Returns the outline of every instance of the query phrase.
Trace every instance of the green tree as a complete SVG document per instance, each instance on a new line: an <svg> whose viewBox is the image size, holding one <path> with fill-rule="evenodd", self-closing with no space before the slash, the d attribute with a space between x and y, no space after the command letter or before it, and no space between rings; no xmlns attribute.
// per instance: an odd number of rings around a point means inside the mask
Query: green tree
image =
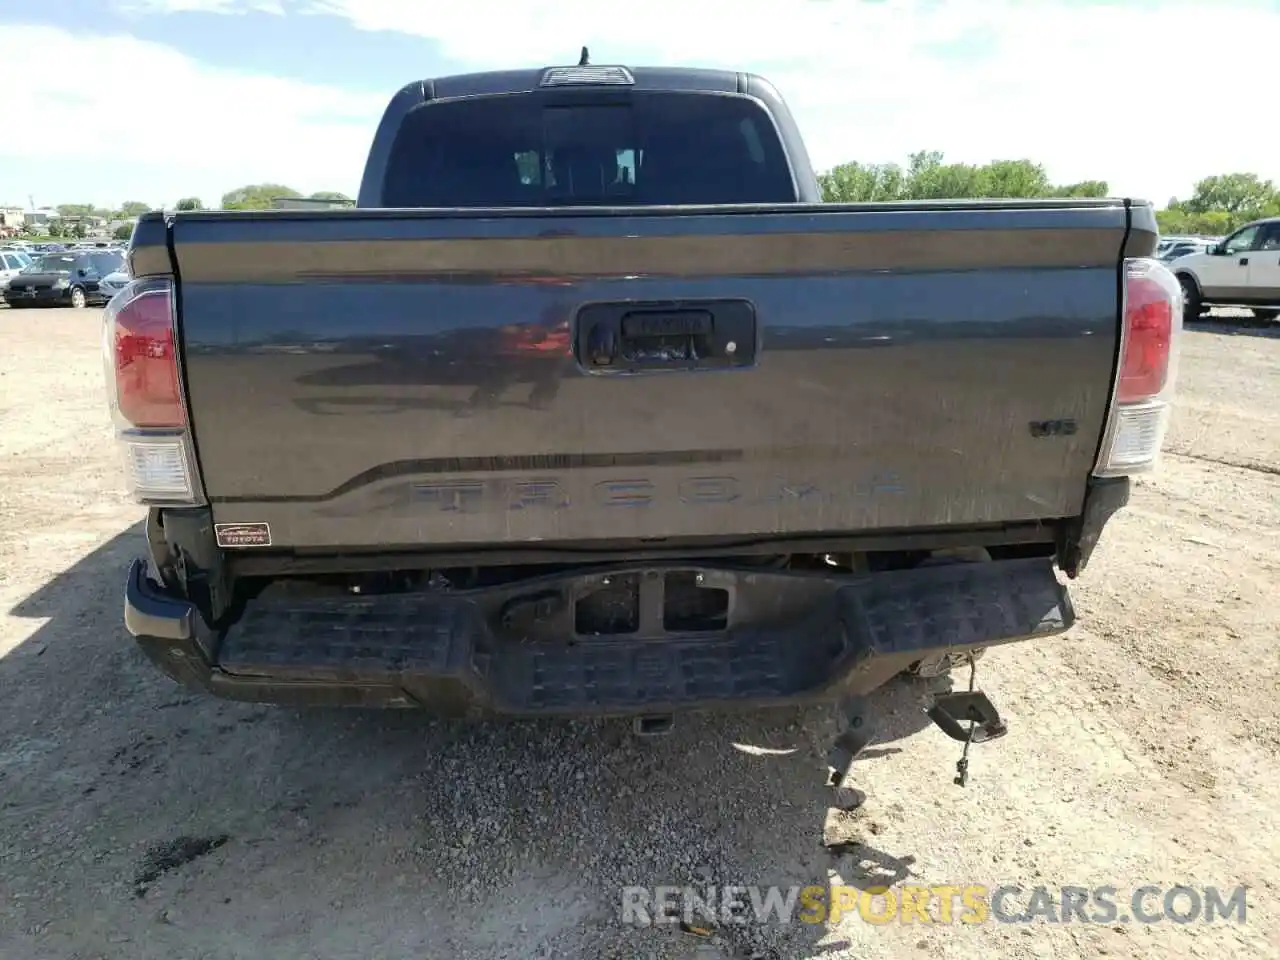
<svg viewBox="0 0 1280 960"><path fill-rule="evenodd" d="M92 204L60 204L56 208L60 216L65 217L88 216L94 214L95 210Z"/></svg>
<svg viewBox="0 0 1280 960"><path fill-rule="evenodd" d="M1228 233L1249 219L1233 215L1226 210L1216 210L1197 213L1188 211L1180 204L1175 203L1163 210L1157 211L1156 215L1161 234L1170 235L1197 235L1220 236Z"/></svg>
<svg viewBox="0 0 1280 960"><path fill-rule="evenodd" d="M1043 166L1026 159L1014 160L998 160L974 169L979 195L991 197L1016 198L1034 198L1050 196L1055 189L1051 183Z"/></svg>
<svg viewBox="0 0 1280 960"><path fill-rule="evenodd" d="M1247 219L1264 216L1280 202L1280 195L1272 181L1261 179L1254 173L1232 173L1207 177L1197 182L1192 195L1182 206L1190 213L1202 213L1217 210L1239 215Z"/></svg>
<svg viewBox="0 0 1280 960"><path fill-rule="evenodd" d="M115 228L113 232L113 237L118 240L130 240L133 231L134 223L124 223Z"/></svg>
<svg viewBox="0 0 1280 960"><path fill-rule="evenodd" d="M1091 180L1072 184L1057 186L1052 189L1051 196L1067 198L1072 197L1093 198L1100 198L1109 196L1109 186L1107 181Z"/></svg>
<svg viewBox="0 0 1280 960"><path fill-rule="evenodd" d="M976 168L962 164L944 164L942 151L920 151L910 155L906 175L906 199L917 200L981 197L976 175Z"/></svg>
<svg viewBox="0 0 1280 960"><path fill-rule="evenodd" d="M84 239L88 233L83 223L76 223L72 229L72 235L77 239Z"/></svg>
<svg viewBox="0 0 1280 960"><path fill-rule="evenodd" d="M1162 234L1183 234L1225 235L1251 220L1280 214L1280 190L1271 182L1251 173L1233 173L1207 177L1197 182L1190 198L1183 200L1172 198L1165 209L1156 213Z"/></svg>
<svg viewBox="0 0 1280 960"><path fill-rule="evenodd" d="M829 202L866 202L900 200L904 193L904 173L897 164L865 164L851 162L842 164L819 176L824 198Z"/></svg>
<svg viewBox="0 0 1280 960"><path fill-rule="evenodd" d="M192 211L205 209L200 199L196 197L188 197L178 200L175 206L176 210L181 211Z"/></svg>
<svg viewBox="0 0 1280 960"><path fill-rule="evenodd" d="M128 201L120 205L119 213L122 218L135 218L152 209L151 205L137 201Z"/></svg>
<svg viewBox="0 0 1280 960"><path fill-rule="evenodd" d="M221 208L229 210L255 210L270 209L275 198L296 198L302 196L298 191L281 184L263 183L244 186L224 194L221 200Z"/></svg>
<svg viewBox="0 0 1280 960"><path fill-rule="evenodd" d="M1108 185L1102 181L1091 181L1061 186L1052 185L1043 166L1028 159L997 160L981 165L945 162L941 151L919 151L910 155L905 169L897 164L867 164L856 162L842 164L818 176L825 200L837 202L870 202L874 201L984 198L1021 198L1085 196L1104 196Z"/></svg>

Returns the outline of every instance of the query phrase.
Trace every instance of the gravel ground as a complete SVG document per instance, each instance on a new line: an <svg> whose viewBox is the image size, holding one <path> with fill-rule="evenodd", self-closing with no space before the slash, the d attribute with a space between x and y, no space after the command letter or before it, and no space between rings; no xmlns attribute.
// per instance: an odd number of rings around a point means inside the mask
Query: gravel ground
<svg viewBox="0 0 1280 960"><path fill-rule="evenodd" d="M897 682L878 696L886 728L857 773L872 801L853 816L828 810L821 753L834 726L825 710L683 720L667 739L639 742L619 723L453 725L406 713L302 712L192 698L153 670L126 638L119 622L123 570L139 546L141 510L124 500L103 411L97 311L0 312L0 924L0 958L455 958L1040 957L1280 957L1276 867L1280 860L1280 655L1280 340L1272 329L1203 322L1185 338L1181 400L1162 473L1138 483L1131 507L1109 526L1091 567L1074 589L1081 626L1062 639L993 651L978 675L1011 722L1010 737L974 751L968 789L952 786L955 745L921 722L926 685ZM852 916L834 925L721 926L710 938L619 924L620 887L672 883L826 884L834 876L849 884L1203 885L1250 886L1247 923L874 925Z"/></svg>

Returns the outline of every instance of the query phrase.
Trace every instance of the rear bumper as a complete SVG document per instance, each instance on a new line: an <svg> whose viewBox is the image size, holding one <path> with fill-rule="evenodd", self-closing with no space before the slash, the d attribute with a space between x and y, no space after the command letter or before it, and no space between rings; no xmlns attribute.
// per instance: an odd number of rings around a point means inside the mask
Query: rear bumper
<svg viewBox="0 0 1280 960"><path fill-rule="evenodd" d="M266 596L251 602L239 623L218 635L206 629L194 606L150 581L141 560L130 569L125 598L125 624L145 652L164 672L184 685L233 700L305 705L424 708L443 715L618 716L802 704L869 692L926 656L1061 634L1075 621L1071 602L1047 558L945 566L859 576L831 576L688 565L581 572L505 587L454 594L424 593L368 597ZM699 633L664 630L664 586L670 576L692 576L729 596L726 628ZM576 602L609 582L635 577L639 630L629 635L573 637Z"/></svg>
<svg viewBox="0 0 1280 960"><path fill-rule="evenodd" d="M64 288L39 288L29 295L21 285L15 288L12 284L3 293L3 299L11 306L64 306L70 303L70 287Z"/></svg>

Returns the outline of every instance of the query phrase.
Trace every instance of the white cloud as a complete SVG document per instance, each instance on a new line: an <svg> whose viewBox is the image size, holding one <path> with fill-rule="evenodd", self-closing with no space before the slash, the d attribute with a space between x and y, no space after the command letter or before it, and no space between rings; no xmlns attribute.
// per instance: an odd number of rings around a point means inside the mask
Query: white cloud
<svg viewBox="0 0 1280 960"><path fill-rule="evenodd" d="M572 62L582 44L590 45L595 62L707 65L757 71L775 82L793 108L819 168L846 160L902 160L915 148L942 149L952 160L1028 157L1045 163L1055 181L1107 178L1113 192L1162 202L1208 174L1248 169L1280 181L1280 129L1266 122L1280 12L1249 0L1169 0L1157 5L1087 4L1074 0L810 0L738 0L733 5L707 0L657 0L629 5L589 0L562 0L554 6L491 0L429 5L420 0L120 0L138 14L169 11L330 13L361 30L402 32L432 40L465 70ZM123 37L75 37L52 29L8 26L0 79L42 76L41 98L13 98L5 114L9 128L47 121L50 97L66 100L63 115L86 135L35 142L5 137L0 152L38 158L52 151L92 160L105 154L148 170L165 183L216 183L222 191L243 182L277 179L307 189L354 189L368 141L386 98L344 93L342 69L359 70L336 59L332 87L207 68L168 48ZM146 86L147 116L131 113L124 89L89 87L38 68L48 63L93 63L109 75L163 78ZM1225 38L1211 68L1198 66L1204 38ZM407 62L404 80L420 72Z"/></svg>
<svg viewBox="0 0 1280 960"><path fill-rule="evenodd" d="M545 5L496 0L427 5L417 0L298 0L306 6L342 16L361 29L412 33L439 41L447 55L477 69L571 61L581 43L589 45L597 62L711 65L758 71L776 83L794 110L819 168L847 160L900 160L917 148L941 149L954 160L1028 157L1046 163L1055 180L1109 179L1113 192L1164 201L1207 174L1248 169L1280 180L1280 128L1262 121L1266 92L1275 88L1275 39L1280 36L1280 10L1247 0L1171 0L1158 4L1088 4L1073 0L886 0L877 3L852 0L738 0L733 5L705 0L657 0L631 5L574 0ZM1231 38L1210 69L1198 66L1206 38Z"/></svg>
<svg viewBox="0 0 1280 960"><path fill-rule="evenodd" d="M363 167L365 152L386 99L282 78L214 69L196 62L169 47L122 36L73 35L55 28L5 25L5 54L0 60L0 89L29 91L6 99L4 123L7 134L0 139L0 169L76 168L77 174L50 185L48 176L33 186L6 175L4 189L17 191L19 202L34 190L46 201L117 203L131 198L161 204L195 192L209 204L237 185L267 181L284 183L306 191L336 189L354 193ZM48 70L50 64L85 64L85 69ZM135 91L132 78L101 82L94 77L141 78Z"/></svg>

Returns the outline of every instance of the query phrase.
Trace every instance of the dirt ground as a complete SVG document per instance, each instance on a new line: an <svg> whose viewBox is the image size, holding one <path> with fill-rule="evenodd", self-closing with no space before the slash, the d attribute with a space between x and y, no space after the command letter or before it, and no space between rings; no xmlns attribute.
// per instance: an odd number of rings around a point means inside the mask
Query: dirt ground
<svg viewBox="0 0 1280 960"><path fill-rule="evenodd" d="M125 500L103 408L98 311L0 312L0 958L309 958L984 957L1280 958L1277 875L1280 846L1280 343L1277 331L1203 322L1185 336L1180 403L1162 472L1137 484L1132 505L1110 525L1087 573L1073 588L1081 625L1064 638L996 650L982 662L978 678L1009 718L1010 736L974 751L968 788L952 785L957 746L921 721L928 686L898 682L878 696L887 726L857 773L872 800L855 816L832 815L821 780L831 716L822 710L682 721L667 739L637 742L623 723L455 726L407 713L302 712L223 703L185 695L135 651L121 627L122 573L139 546L141 510ZM711 938L620 925L621 886L688 883L825 884L834 876L849 884L1113 885L1125 897L1141 884L1249 887L1247 922L871 924L854 914L833 925L722 926ZM824 830L850 842L839 854L823 848Z"/></svg>

